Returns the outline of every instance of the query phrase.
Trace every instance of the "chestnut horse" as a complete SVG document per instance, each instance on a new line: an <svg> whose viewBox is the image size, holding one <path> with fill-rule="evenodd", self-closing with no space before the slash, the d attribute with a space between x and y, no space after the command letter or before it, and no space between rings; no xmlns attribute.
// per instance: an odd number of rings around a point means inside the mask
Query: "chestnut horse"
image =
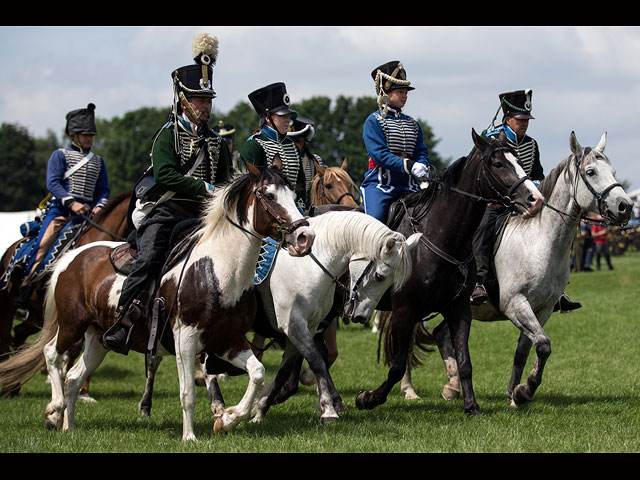
<svg viewBox="0 0 640 480"><path fill-rule="evenodd" d="M44 288L35 290L31 298L29 309L29 317L23 322L13 327L13 319L16 311L15 300L15 293L19 287L24 277L22 270L17 268L12 272L6 289L0 291L0 361L5 360L10 353L23 345L28 337L38 332L42 326L42 317ZM130 199L132 192L126 191L110 199L106 206L93 217L86 217L73 246L77 247L101 240L120 240L125 238L130 232L126 219ZM8 248L3 257L0 266L0 275L7 271L15 251L22 240L18 240ZM2 395L10 394L14 395L18 393L19 389L8 391L3 387ZM42 281L42 286L47 282Z"/></svg>
<svg viewBox="0 0 640 480"><path fill-rule="evenodd" d="M226 409L215 421L214 432L229 431L249 415L249 409L264 378L264 367L254 355L245 336L251 327L256 309L253 279L263 237L268 236L287 243L290 255L303 255L310 251L314 234L294 204L294 194L290 184L279 170L271 168L260 170L248 164L249 173L236 178L211 198L202 217L202 226L188 238L188 250L172 263L160 279L156 299L167 299L166 317L173 335L176 360L180 386L180 398L183 410L183 440L195 440L193 414L195 403L194 364L197 355L203 352L220 358L249 373L249 383L243 398L237 406ZM10 385L23 383L40 369L43 352L51 379L52 398L45 411L46 427L73 430L76 397L84 379L99 366L108 351L101 343L102 334L116 321L116 305L125 277L114 270L110 260L111 249L121 244L113 242L98 242L78 249L64 256L54 270L45 300L45 321L39 341L0 365L0 383ZM61 355L84 335L85 349L78 363L62 378ZM132 339L132 350L140 352L148 352L146 329L136 329ZM159 355L171 355L162 344L156 349Z"/></svg>

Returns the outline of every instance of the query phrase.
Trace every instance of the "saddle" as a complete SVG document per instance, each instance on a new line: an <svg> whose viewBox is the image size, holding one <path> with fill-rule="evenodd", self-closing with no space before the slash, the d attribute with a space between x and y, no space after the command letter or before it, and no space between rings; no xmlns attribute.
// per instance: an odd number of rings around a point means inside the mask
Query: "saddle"
<svg viewBox="0 0 640 480"><path fill-rule="evenodd" d="M165 328L168 322L168 313L165 306L166 302L165 298L158 295L160 280L165 273L172 268L188 254L195 243L195 239L192 234L200 227L199 219L195 218L182 221L175 226L171 236L169 253L161 271L156 277L151 308L151 316L147 315L147 328L149 336L146 350L154 356L157 351L157 344L158 340L169 353L175 354L175 348L173 334L170 328ZM137 249L127 242L112 249L109 255L111 263L116 273L127 276L133 271L134 265L138 257Z"/></svg>

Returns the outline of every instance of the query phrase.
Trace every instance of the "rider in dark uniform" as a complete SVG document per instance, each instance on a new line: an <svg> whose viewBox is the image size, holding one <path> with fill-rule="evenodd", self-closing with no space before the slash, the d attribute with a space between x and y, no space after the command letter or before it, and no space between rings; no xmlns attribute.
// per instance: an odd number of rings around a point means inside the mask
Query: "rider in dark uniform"
<svg viewBox="0 0 640 480"><path fill-rule="evenodd" d="M137 226L136 239L138 254L133 270L124 282L117 309L118 320L114 326L105 333L103 339L105 346L119 353L128 354L131 334L138 320L144 316L144 310L149 298L149 283L160 272L170 248L170 239L175 226L182 221L197 218L217 185L227 182L231 174L231 160L226 142L208 126L212 100L216 96L213 87L213 69L218 53L218 40L206 34L199 34L193 42L195 64L184 66L173 71L174 98L173 109L168 122L162 127L153 140L151 157L155 186L149 190L148 196L138 201L138 212L146 203L154 206Z"/></svg>
<svg viewBox="0 0 640 480"><path fill-rule="evenodd" d="M294 142L299 152L301 164L305 177L305 208L310 208L310 203L311 185L316 174L316 170L313 160L315 159L321 167L324 165L320 156L311 152L309 145L315 134L314 122L307 118L298 115L294 118L287 134Z"/></svg>
<svg viewBox="0 0 640 480"><path fill-rule="evenodd" d="M537 142L531 137L526 134L530 120L535 118L531 115L532 107L532 89L526 89L499 94L500 106L503 112L503 120L500 126L485 133L488 138L496 138L504 131L508 145L514 149L526 173L533 181L537 187L544 178L544 171L540 161L540 154ZM480 305L487 302L488 297L484 284L488 272L493 251L497 226L511 213L506 207L499 205L489 205L480 225L474 236L474 249L476 258L477 274L476 285L471 296L471 304ZM569 311L580 308L581 304L569 300L564 293L558 305L562 311Z"/></svg>
<svg viewBox="0 0 640 480"><path fill-rule="evenodd" d="M305 209L305 199L306 179L297 147L291 138L287 136L292 120L298 114L290 108L290 98L284 83L277 82L256 90L248 95L250 101L260 118L258 130L248 139L241 149L240 156L243 161L251 163L259 167L270 167L276 155L281 159L283 172L294 187L296 195L296 204L301 209Z"/></svg>

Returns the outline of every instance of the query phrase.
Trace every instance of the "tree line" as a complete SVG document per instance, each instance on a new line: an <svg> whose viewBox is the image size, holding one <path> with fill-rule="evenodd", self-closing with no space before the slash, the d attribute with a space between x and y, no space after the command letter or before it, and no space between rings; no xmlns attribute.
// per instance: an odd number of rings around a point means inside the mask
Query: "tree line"
<svg viewBox="0 0 640 480"><path fill-rule="evenodd" d="M359 186L368 167L368 160L362 137L362 127L367 116L378 108L375 97L362 97L356 98L340 96L333 101L329 97L317 96L291 105L299 114L314 121L315 134L310 144L311 151L321 157L326 166L339 166L345 156L348 160L350 174ZM48 160L54 149L70 145L70 139L62 132L60 138L50 129L43 138L33 138L24 126L3 123L0 127L0 211L18 211L34 209L46 194L46 172ZM168 120L172 107L143 107L111 119L96 118L98 134L94 139L92 151L104 158L108 171L112 195L132 189L136 181L150 164L150 154L153 136ZM221 121L236 128L234 150L239 150L247 139L258 127L258 115L248 102L240 101L227 113L216 110L214 102L209 126L213 128ZM436 147L439 141L426 121L416 118L423 130L425 142L430 151L430 162L439 170L444 169L451 159L441 159Z"/></svg>

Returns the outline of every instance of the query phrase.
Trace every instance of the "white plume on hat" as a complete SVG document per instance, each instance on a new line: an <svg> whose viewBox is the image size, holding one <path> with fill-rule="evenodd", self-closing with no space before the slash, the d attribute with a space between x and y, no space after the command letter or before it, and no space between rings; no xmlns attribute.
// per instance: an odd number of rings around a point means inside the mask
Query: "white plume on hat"
<svg viewBox="0 0 640 480"><path fill-rule="evenodd" d="M208 56L212 65L216 62L218 54L218 41L217 37L204 33L195 35L192 46L193 50L193 58L197 61L203 55Z"/></svg>

